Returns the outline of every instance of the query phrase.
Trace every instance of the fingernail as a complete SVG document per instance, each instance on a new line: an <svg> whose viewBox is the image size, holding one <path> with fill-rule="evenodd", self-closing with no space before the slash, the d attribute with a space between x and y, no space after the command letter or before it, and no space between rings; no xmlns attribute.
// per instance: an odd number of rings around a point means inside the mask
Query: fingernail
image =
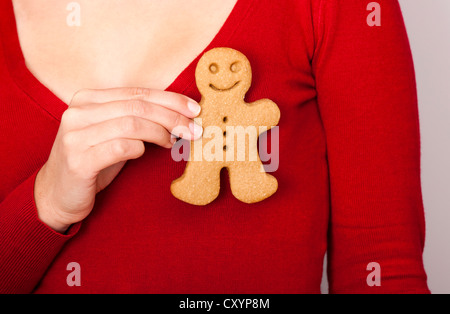
<svg viewBox="0 0 450 314"><path fill-rule="evenodd" d="M188 108L194 115L198 115L200 113L201 109L200 105L193 101L189 100L188 103Z"/></svg>
<svg viewBox="0 0 450 314"><path fill-rule="evenodd" d="M198 138L202 135L203 131L203 128L195 123L193 122L192 121L189 125L190 130L194 138Z"/></svg>

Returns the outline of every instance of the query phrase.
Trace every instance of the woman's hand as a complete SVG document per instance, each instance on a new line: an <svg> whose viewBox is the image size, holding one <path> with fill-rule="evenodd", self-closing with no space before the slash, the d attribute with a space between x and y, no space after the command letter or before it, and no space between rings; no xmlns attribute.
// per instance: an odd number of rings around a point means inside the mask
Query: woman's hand
<svg viewBox="0 0 450 314"><path fill-rule="evenodd" d="M203 130L191 120L200 113L200 106L194 101L182 95L169 92L139 88L119 88L104 90L83 90L76 93L61 120L61 124L48 160L38 173L35 184L35 200L40 220L56 231L64 233L70 225L81 221L89 215L93 208L96 194L108 186L118 174L128 160L140 158L145 152L144 142L150 142L166 148L171 148L176 140L170 133L176 128L183 133L175 135L189 140L199 138Z"/></svg>

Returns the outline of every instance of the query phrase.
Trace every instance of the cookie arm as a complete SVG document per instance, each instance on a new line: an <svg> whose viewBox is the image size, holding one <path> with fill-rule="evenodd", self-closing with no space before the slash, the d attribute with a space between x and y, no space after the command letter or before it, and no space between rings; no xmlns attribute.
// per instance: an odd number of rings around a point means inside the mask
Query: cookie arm
<svg viewBox="0 0 450 314"><path fill-rule="evenodd" d="M268 99L263 99L254 102L247 106L246 113L248 116L256 117L255 125L266 126L270 128L277 125L280 119L280 111L277 105L272 101Z"/></svg>
<svg viewBox="0 0 450 314"><path fill-rule="evenodd" d="M369 27L365 20L370 11L361 11L361 0L340 1L331 0L327 1L315 1L316 49L312 63L318 97L318 104L326 135L330 179L331 209L328 252L328 274L330 293L429 293L422 257L425 233L424 211L421 190L420 163L420 136L414 68L410 48L398 1L382 1L382 27ZM375 279L369 275L374 271L372 261L381 266L381 287L370 287L366 282Z"/></svg>

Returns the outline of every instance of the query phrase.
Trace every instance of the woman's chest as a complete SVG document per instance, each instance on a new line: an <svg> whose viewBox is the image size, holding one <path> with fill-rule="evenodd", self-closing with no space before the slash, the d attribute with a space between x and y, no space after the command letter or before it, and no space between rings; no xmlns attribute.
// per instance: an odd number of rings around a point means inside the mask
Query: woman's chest
<svg viewBox="0 0 450 314"><path fill-rule="evenodd" d="M42 8L24 1L15 1L15 12L20 43L28 68L32 74L64 102L69 103L74 93L80 89L87 88L99 89L130 86L148 87L158 89L166 89L177 77L204 49L212 41L228 18L237 0L215 1L130 1L125 5L120 2L90 1L81 0L76 7L55 6L46 6Z"/></svg>

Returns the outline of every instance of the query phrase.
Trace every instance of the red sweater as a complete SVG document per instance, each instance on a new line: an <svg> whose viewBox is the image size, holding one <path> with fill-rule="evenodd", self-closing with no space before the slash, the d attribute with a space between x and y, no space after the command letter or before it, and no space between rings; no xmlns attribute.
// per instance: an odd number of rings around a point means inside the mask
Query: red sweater
<svg viewBox="0 0 450 314"><path fill-rule="evenodd" d="M173 162L169 150L148 143L143 158L129 162L109 187L97 195L94 211L86 220L71 227L66 235L58 234L38 220L33 195L33 187L36 173L47 160L66 105L44 86L27 70L18 40L13 11L10 0L0 3L1 52L0 60L0 292L9 293L319 293L324 255L328 249L328 272L330 293L429 293L422 258L425 230L420 173L420 135L414 69L408 40L398 3L394 0L380 0L382 27L369 27L366 21L368 0L239 0L224 26L206 50L221 46L231 47L244 53L252 63L254 78L247 102L269 97L280 106L280 165L274 174L279 184L278 191L265 201L251 205L242 203L232 196L226 177L222 177L220 197L208 206L198 207L181 202L170 194L170 183L184 172L185 162ZM168 89L201 100L194 82L195 59ZM67 264L77 262L81 268L81 287L68 287L66 280L68 275ZM368 275L367 264L377 262L381 268L381 287L369 287L366 281Z"/></svg>

